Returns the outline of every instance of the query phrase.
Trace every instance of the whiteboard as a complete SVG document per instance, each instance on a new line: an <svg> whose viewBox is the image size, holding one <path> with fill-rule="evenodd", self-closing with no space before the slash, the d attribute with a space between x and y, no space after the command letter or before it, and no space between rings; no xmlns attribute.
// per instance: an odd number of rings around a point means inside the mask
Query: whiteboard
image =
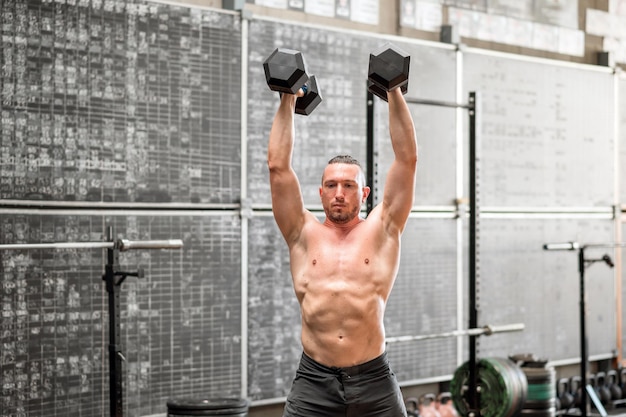
<svg viewBox="0 0 626 417"><path fill-rule="evenodd" d="M505 56L485 54L472 51L463 55L463 88L465 92L478 91L481 96L479 113L482 157L480 179L481 204L485 206L524 207L593 207L609 206L613 203L614 157L615 147L613 129L613 122L616 116L613 101L614 78L609 71L536 60L526 60Z"/></svg>
<svg viewBox="0 0 626 417"><path fill-rule="evenodd" d="M543 244L559 242L604 243L613 241L613 221L600 219L534 218L521 219L503 218L487 218L481 220L479 262L480 268L479 285L479 325L496 324L525 323L524 332L496 334L480 338L480 351L483 356L500 356L528 352L553 360L575 359L580 356L579 305L579 279L577 251L543 251ZM588 350L590 355L610 355L616 345L615 296L613 270L603 263L598 263L586 269L587 319ZM607 251L588 249L585 256L591 259L600 257Z"/></svg>

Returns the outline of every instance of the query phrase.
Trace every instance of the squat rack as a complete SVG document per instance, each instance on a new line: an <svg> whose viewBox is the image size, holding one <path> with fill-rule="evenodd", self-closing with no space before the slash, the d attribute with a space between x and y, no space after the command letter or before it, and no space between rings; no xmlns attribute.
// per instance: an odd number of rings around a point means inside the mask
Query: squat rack
<svg viewBox="0 0 626 417"><path fill-rule="evenodd" d="M479 113L480 97L477 92L469 92L467 103L463 103L413 98L405 98L406 103L467 109L469 117L469 239L469 285L468 289L469 325L469 330L462 333L469 335L468 389L465 396L468 405L469 415L473 417L481 417L480 410L477 367L476 337L487 333L473 330L480 329L478 323L477 288L479 257L479 249L480 187L480 169L481 149L480 138L477 127L480 123ZM374 184L376 169L374 146L374 94L368 90L367 95L367 131L366 180L368 184ZM367 214L373 209L375 198L373 186L366 202ZM511 327L504 331L516 331L524 328L522 323Z"/></svg>
<svg viewBox="0 0 626 417"><path fill-rule="evenodd" d="M585 249L602 248L622 248L626 247L626 243L586 244L582 244L578 242L566 242L564 243L548 243L543 245L543 249L549 251L571 251L578 250L579 290L579 318L580 340L580 376L587 395L581 394L580 417L587 417L590 413L590 405L587 398L588 396L602 417L606 417L607 413L596 393L594 389L588 382L589 355L588 352L588 337L586 331L586 321L587 315L585 281L585 271L587 267L597 262L604 262L611 268L615 267L611 258L607 253L600 258L585 258Z"/></svg>
<svg viewBox="0 0 626 417"><path fill-rule="evenodd" d="M107 249L107 260L103 277L108 295L109 341L109 391L110 417L123 417L123 390L122 363L125 359L121 349L120 294L121 285L128 276L143 278L145 272L141 268L134 272L120 271L119 258L119 253L130 250L143 249L178 249L184 247L181 239L134 241L123 239L115 240L113 236L113 227L107 227L107 242L67 242L23 244L0 244L0 251L5 250L58 249Z"/></svg>

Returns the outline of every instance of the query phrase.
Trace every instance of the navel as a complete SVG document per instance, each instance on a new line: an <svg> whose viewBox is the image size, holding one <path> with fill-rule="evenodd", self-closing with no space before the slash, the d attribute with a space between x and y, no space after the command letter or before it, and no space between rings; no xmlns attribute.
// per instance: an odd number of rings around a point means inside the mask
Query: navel
<svg viewBox="0 0 626 417"><path fill-rule="evenodd" d="M364 262L365 264L369 264L369 258L365 258Z"/></svg>
<svg viewBox="0 0 626 417"><path fill-rule="evenodd" d="M312 264L315 265L316 265L317 261L316 259L313 259Z"/></svg>

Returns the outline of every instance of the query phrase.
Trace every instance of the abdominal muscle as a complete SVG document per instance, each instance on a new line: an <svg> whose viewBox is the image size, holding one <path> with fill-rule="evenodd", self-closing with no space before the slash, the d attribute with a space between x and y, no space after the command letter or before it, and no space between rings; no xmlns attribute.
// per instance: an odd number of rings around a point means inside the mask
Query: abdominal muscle
<svg viewBox="0 0 626 417"><path fill-rule="evenodd" d="M357 299L345 294L318 296L316 301L309 303L307 299L312 297L306 296L302 304L302 341L304 352L319 363L329 366L346 367L364 363L381 355L384 350L384 332L382 322L383 301L377 296L369 295L361 299Z"/></svg>
<svg viewBox="0 0 626 417"><path fill-rule="evenodd" d="M373 248L371 241L358 237L367 232L367 227L359 227L338 240L335 234L330 235L317 229L316 240L306 242L306 252L293 247L291 253L294 288L301 307L302 321L302 341L304 352L314 360L326 366L347 367L367 362L381 355L385 348L385 333L383 323L385 307L397 270L398 245L377 245Z"/></svg>

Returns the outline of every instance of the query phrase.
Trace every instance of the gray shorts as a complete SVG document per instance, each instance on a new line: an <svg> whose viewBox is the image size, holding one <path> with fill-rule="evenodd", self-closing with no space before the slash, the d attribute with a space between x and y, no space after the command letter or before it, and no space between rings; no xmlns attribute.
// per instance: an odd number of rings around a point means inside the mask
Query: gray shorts
<svg viewBox="0 0 626 417"><path fill-rule="evenodd" d="M286 401L283 417L381 417L406 417L407 415L401 391L396 378L390 368L386 353L372 360L362 364L346 368L328 367L318 363L303 353L291 390Z"/></svg>

